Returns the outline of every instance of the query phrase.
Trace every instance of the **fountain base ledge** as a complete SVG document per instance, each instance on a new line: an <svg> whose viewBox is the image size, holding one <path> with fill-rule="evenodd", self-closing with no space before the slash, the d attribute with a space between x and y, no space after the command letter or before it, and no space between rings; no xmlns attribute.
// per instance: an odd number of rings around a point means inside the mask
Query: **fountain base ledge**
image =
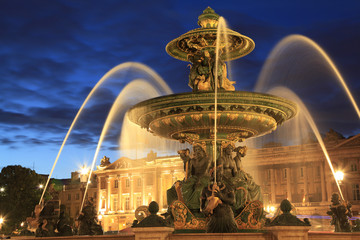
<svg viewBox="0 0 360 240"><path fill-rule="evenodd" d="M215 240L221 239L226 240L234 240L238 239L247 240L278 240L275 236L268 227L265 232L261 233L194 233L178 234L168 233L168 240L196 240L200 239ZM360 239L360 232L335 232L313 231L308 231L306 236L293 238L288 238L286 239L309 240L355 240ZM103 240L134 240L136 239L134 234L124 234L120 235L107 235L85 236L75 236L53 237L42 237L41 240L70 240L74 239L85 240ZM33 240L38 240L40 239L33 236L14 236L10 239ZM282 226L283 230L287 232L293 231L292 228L302 228L300 227L292 227ZM277 227L278 231L282 230Z"/></svg>

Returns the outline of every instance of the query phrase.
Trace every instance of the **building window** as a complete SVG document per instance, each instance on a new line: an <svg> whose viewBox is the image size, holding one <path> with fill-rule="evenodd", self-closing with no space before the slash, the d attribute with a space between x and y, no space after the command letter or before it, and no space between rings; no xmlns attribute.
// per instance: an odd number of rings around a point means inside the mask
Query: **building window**
<svg viewBox="0 0 360 240"><path fill-rule="evenodd" d="M283 171L283 175L284 179L287 179L287 169L284 169Z"/></svg>
<svg viewBox="0 0 360 240"><path fill-rule="evenodd" d="M75 206L75 215L79 215L79 206Z"/></svg>
<svg viewBox="0 0 360 240"><path fill-rule="evenodd" d="M137 177L137 186L140 187L141 187L141 183L142 183L140 176L138 179Z"/></svg>
<svg viewBox="0 0 360 240"><path fill-rule="evenodd" d="M71 194L68 194L68 196L67 200L71 200Z"/></svg>
<svg viewBox="0 0 360 240"><path fill-rule="evenodd" d="M75 200L79 200L80 198L80 196L78 192L75 197Z"/></svg>
<svg viewBox="0 0 360 240"><path fill-rule="evenodd" d="M320 168L321 170L320 166L316 166L316 176L319 177L320 177L321 172L320 174Z"/></svg>
<svg viewBox="0 0 360 240"><path fill-rule="evenodd" d="M130 180L131 179L127 178L125 184L126 188L129 188L130 186Z"/></svg>
<svg viewBox="0 0 360 240"><path fill-rule="evenodd" d="M351 167L351 171L353 172L357 172L358 170L358 168L357 163L353 162L352 162L350 166Z"/></svg>
<svg viewBox="0 0 360 240"><path fill-rule="evenodd" d="M142 205L142 197L141 196L137 196L136 201L136 207L138 207Z"/></svg>
<svg viewBox="0 0 360 240"><path fill-rule="evenodd" d="M126 197L125 198L125 210L130 210L130 197L128 196Z"/></svg>
<svg viewBox="0 0 360 240"><path fill-rule="evenodd" d="M107 188L106 187L106 179L105 178L101 178L100 184L100 188L103 189Z"/></svg>
<svg viewBox="0 0 360 240"><path fill-rule="evenodd" d="M114 188L118 188L118 180L115 180L114 183Z"/></svg>
<svg viewBox="0 0 360 240"><path fill-rule="evenodd" d="M353 200L360 200L360 189L359 184L352 184Z"/></svg>
<svg viewBox="0 0 360 240"><path fill-rule="evenodd" d="M101 208L104 209L106 208L106 199L101 199Z"/></svg>
<svg viewBox="0 0 360 240"><path fill-rule="evenodd" d="M112 205L111 210L116 211L118 208L118 197L117 196L113 196L112 199Z"/></svg>
<svg viewBox="0 0 360 240"><path fill-rule="evenodd" d="M300 177L304 177L303 168L301 166L300 171Z"/></svg>

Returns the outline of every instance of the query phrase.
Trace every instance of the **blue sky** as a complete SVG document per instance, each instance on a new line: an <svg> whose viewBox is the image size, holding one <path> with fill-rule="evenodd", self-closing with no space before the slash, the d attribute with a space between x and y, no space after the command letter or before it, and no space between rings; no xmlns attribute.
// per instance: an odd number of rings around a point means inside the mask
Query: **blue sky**
<svg viewBox="0 0 360 240"><path fill-rule="evenodd" d="M256 44L255 50L249 55L232 63L233 80L237 81L236 89L249 91L253 89L266 58L279 41L290 34L302 34L312 39L322 47L333 60L351 89L356 101L360 102L359 60L360 56L360 2L356 0L330 1L195 1L185 0L181 1L157 0L150 1L36 0L0 0L0 167L17 164L32 168L43 174L49 173L65 135L77 111L92 88L107 71L119 64L130 61L143 63L152 68L163 78L175 93L192 91L187 85L188 63L171 58L165 51L166 43L197 26L197 18L208 5L227 20L230 28L252 38ZM311 111L322 132L332 128L347 137L360 133L359 120L346 97L337 83L330 75L326 74L315 65L311 73L314 79L305 79L293 84ZM128 76L118 76L108 87L104 87L93 100L68 141L54 173L55 177L70 177L70 171L77 170L85 161L90 165L101 129L110 106L117 94L132 78ZM119 154L115 150L121 122L121 116L109 135L100 155L109 155L113 162ZM290 72L288 68L284 68L283 72Z"/></svg>

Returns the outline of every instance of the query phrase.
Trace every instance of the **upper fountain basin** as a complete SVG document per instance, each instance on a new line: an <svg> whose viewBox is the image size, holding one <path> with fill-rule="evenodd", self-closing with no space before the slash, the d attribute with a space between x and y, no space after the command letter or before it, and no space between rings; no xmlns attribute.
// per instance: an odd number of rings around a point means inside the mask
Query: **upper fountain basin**
<svg viewBox="0 0 360 240"><path fill-rule="evenodd" d="M215 96L214 92L199 92L197 93L185 93L168 95L147 100L139 103L132 107L128 112L130 120L158 136L183 142L185 141L192 144L196 142L207 141L213 141L214 137L214 102ZM241 91L222 91L218 92L217 133L217 139L225 141L241 141L248 138L263 135L274 131L277 127L285 121L295 116L297 112L297 108L296 104L284 98L267 94Z"/></svg>

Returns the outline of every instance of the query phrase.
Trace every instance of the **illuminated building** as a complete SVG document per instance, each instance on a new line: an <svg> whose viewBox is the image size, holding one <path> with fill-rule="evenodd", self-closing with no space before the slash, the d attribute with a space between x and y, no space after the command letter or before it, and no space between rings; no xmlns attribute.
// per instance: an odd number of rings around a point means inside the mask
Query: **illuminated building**
<svg viewBox="0 0 360 240"><path fill-rule="evenodd" d="M281 200L286 198L294 204L297 210L297 214L324 215L328 212L332 192L338 192L334 178L318 143L310 143L296 146L282 146L258 149L249 149L243 160L245 170L253 176L255 180L261 187L264 198L264 207L270 211L279 206ZM109 162L101 166L95 171L97 182L89 192L90 196L95 196L98 211L102 216L102 224L105 231L117 231L130 226L134 219L135 210L138 206L147 205L152 201L157 201L163 213L167 208L166 191L175 181L184 179L183 162L178 156L157 157L156 153L150 152L145 159L132 160L124 156L112 163ZM341 170L344 174L344 178L340 185L345 199L353 204L352 208L354 216L358 216L360 209L360 134L348 139L333 139L325 142L335 171ZM76 213L76 207L81 203L75 199L74 203L68 203L71 208L71 213ZM66 185L63 198L71 191ZM74 189L72 196L77 193Z"/></svg>

